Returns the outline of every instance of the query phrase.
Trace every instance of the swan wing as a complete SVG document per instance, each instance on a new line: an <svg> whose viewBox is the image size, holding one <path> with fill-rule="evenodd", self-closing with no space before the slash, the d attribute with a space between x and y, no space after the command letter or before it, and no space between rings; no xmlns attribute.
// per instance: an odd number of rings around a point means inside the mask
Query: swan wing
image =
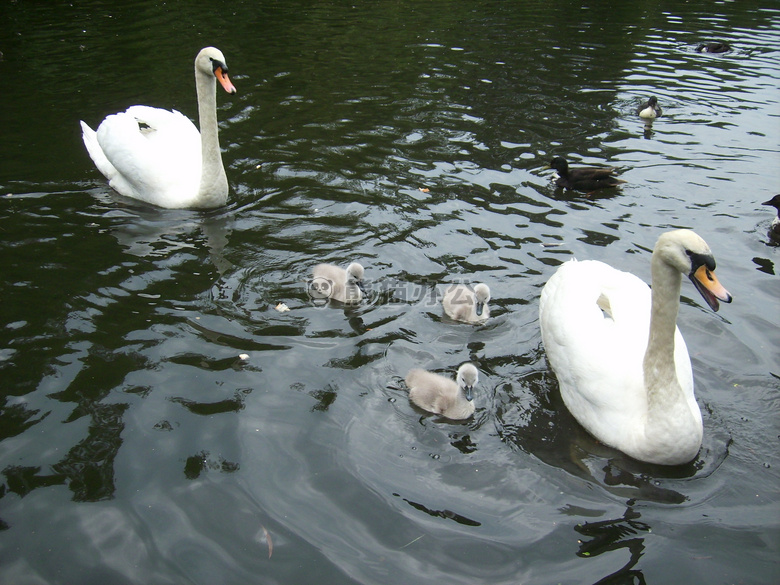
<svg viewBox="0 0 780 585"><path fill-rule="evenodd" d="M192 122L180 113L146 106L133 106L126 111L106 117L97 130L96 138L100 151L108 164L103 161L98 162L88 144L87 148L97 167L109 180L110 185L121 194L164 207L181 207L183 203L197 196L201 171L200 134Z"/></svg>
<svg viewBox="0 0 780 585"><path fill-rule="evenodd" d="M82 129L82 138L89 155L100 172L110 181L118 172L106 157L97 141L97 135L95 131L83 121L80 121Z"/></svg>
<svg viewBox="0 0 780 585"><path fill-rule="evenodd" d="M637 277L596 261L570 261L562 265L544 287L540 302L540 323L545 351L558 379L563 400L570 411L591 434L608 444L615 444L611 437L622 437L634 427L639 431L643 430L647 409L647 396L644 385L642 364L648 336L651 298L649 287Z"/></svg>

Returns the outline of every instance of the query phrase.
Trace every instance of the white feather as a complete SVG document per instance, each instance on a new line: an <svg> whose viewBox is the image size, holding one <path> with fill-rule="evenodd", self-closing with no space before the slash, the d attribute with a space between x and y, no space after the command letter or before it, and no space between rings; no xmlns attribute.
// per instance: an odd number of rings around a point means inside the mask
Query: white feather
<svg viewBox="0 0 780 585"><path fill-rule="evenodd" d="M637 277L596 261L570 261L563 264L545 285L540 298L540 324L543 343L550 363L557 376L564 403L577 420L597 439L639 460L664 464L680 464L692 460L699 450L703 433L701 413L695 399L692 369L685 342L675 324L678 309L682 270L690 269L690 261L683 252L686 248L701 253L710 253L705 242L690 230L679 230L662 235L653 256L653 290L658 308L653 320L659 343L649 350L648 345L651 323L651 289ZM652 369L652 378L667 380L662 383L646 380L646 362Z"/></svg>

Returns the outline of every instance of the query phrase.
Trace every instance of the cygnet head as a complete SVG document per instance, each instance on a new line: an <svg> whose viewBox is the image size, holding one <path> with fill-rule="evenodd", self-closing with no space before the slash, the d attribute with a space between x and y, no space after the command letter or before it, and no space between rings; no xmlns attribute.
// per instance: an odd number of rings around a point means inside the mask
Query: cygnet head
<svg viewBox="0 0 780 585"><path fill-rule="evenodd" d="M473 400L473 392L472 394L473 387L478 383L478 370L472 363L465 363L458 368L457 379L458 386L463 389L466 398L469 402Z"/></svg>
<svg viewBox="0 0 780 585"><path fill-rule="evenodd" d="M488 285L481 283L476 285L474 289L475 303L475 311L478 317L482 315L485 307L490 298L490 291Z"/></svg>
<svg viewBox="0 0 780 585"><path fill-rule="evenodd" d="M360 263L353 262L348 266L346 270L347 276L347 284L351 284L356 285L365 295L365 290L362 283L364 276L364 268Z"/></svg>

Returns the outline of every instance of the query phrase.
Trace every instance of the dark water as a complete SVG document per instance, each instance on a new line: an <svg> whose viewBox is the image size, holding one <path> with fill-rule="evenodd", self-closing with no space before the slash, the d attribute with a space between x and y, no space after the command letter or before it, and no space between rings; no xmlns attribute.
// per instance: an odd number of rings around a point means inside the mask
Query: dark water
<svg viewBox="0 0 780 585"><path fill-rule="evenodd" d="M0 521L0 583L771 583L779 579L780 509L778 490L780 248L767 245L766 232L774 210L759 204L780 191L780 7L770 2L579 3L575 2L192 2L184 3L7 2L0 5L0 195ZM706 431L701 453L689 466L666 468L636 463L590 439L565 410L543 355L537 321L539 290L558 264L572 256L599 259L649 279L649 253L660 232L672 227L692 227L709 242L718 260L718 274L736 300L713 314L686 282L679 322L691 354ZM223 49L239 94L219 96L222 145L232 191L228 206L211 212L163 211L124 200L109 190L80 144L79 118L95 126L105 115L136 103L172 108L196 117L191 60L209 43ZM474 419L458 424L423 415L409 404L401 379L412 365L449 372L468 359L482 371ZM306 279L315 263L356 260L366 265L370 299L357 308L318 308L306 295ZM543 166L553 156L620 167L624 189L589 198L557 191ZM445 282L486 282L491 286L493 318L480 328L443 320L436 300ZM647 95L656 94L666 113L647 130L632 112ZM733 43L725 55L697 55L695 45L712 39Z"/></svg>

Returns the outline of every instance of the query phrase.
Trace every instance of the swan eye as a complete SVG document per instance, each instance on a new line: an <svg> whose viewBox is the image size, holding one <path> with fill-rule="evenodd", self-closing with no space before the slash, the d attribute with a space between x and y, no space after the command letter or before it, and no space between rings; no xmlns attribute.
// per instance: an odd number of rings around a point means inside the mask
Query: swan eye
<svg viewBox="0 0 780 585"><path fill-rule="evenodd" d="M223 63L211 57L209 57L210 60L212 64L212 69L215 74L216 74L217 70L220 69L225 73L229 72L228 71L228 67Z"/></svg>
<svg viewBox="0 0 780 585"><path fill-rule="evenodd" d="M703 266L706 270L709 279L712 280L709 273L715 270L716 264L714 259L711 254L705 254L693 252L686 249L686 253L689 257L691 261L692 273L693 273L699 268Z"/></svg>

